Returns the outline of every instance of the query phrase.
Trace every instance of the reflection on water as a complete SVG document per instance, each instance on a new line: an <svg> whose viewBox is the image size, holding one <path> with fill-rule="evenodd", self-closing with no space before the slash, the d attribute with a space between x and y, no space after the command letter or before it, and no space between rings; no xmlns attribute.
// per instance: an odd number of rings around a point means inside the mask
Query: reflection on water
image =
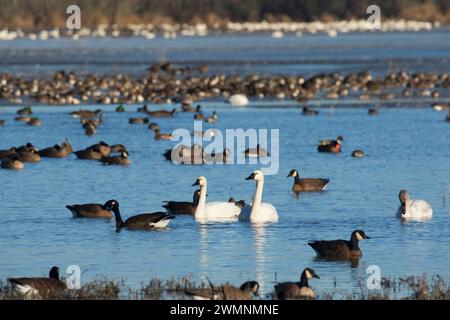
<svg viewBox="0 0 450 320"><path fill-rule="evenodd" d="M264 255L265 233L265 225L257 224L252 226L253 233L254 239L255 257L256 271L255 269L256 280L260 286L260 290L263 291L266 289L265 286L266 285L265 281L266 269L265 264L266 266L266 260Z"/></svg>

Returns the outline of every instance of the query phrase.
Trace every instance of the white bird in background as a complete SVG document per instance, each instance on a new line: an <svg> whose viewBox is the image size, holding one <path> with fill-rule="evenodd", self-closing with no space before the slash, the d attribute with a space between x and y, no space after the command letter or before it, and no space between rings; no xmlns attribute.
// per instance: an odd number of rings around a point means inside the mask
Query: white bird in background
<svg viewBox="0 0 450 320"><path fill-rule="evenodd" d="M411 200L407 191L402 189L399 194L399 199L401 204L397 211L396 216L402 220L425 219L431 219L433 212L431 205L427 202L423 200Z"/></svg>

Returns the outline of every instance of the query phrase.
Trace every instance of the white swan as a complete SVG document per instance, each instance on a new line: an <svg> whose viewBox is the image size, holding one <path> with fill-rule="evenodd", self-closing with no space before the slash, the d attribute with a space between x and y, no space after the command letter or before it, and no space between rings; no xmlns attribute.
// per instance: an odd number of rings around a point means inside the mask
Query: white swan
<svg viewBox="0 0 450 320"><path fill-rule="evenodd" d="M235 107L241 107L245 106L249 104L249 100L248 99L245 95L241 94L235 94L231 96L230 96L228 100L231 105Z"/></svg>
<svg viewBox="0 0 450 320"><path fill-rule="evenodd" d="M402 189L399 194L399 199L401 204L397 211L396 216L404 220L417 219L431 219L433 213L431 205L427 202L423 200L411 200L407 191Z"/></svg>
<svg viewBox="0 0 450 320"><path fill-rule="evenodd" d="M253 199L252 205L246 205L241 211L239 218L240 221L245 221L253 223L264 223L277 222L279 217L275 208L272 204L268 203L262 203L262 196L264 181L264 176L261 170L256 170L245 180L256 180L256 190Z"/></svg>
<svg viewBox="0 0 450 320"><path fill-rule="evenodd" d="M206 203L207 181L205 177L199 176L193 186L200 185L200 195L199 202L194 214L194 219L201 222L214 221L228 221L237 220L238 217L241 210L242 209L233 203L229 202L212 202Z"/></svg>

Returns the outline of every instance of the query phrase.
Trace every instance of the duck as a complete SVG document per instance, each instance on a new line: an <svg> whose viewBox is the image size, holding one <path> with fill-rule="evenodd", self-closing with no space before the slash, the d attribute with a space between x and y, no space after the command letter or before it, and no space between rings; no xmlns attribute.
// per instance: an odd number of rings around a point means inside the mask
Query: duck
<svg viewBox="0 0 450 320"><path fill-rule="evenodd" d="M156 129L160 129L159 125L157 123L153 122L154 123L150 123L148 127L149 130L151 130L155 131Z"/></svg>
<svg viewBox="0 0 450 320"><path fill-rule="evenodd" d="M371 115L377 115L379 114L379 110L376 108L369 108L368 110L368 114Z"/></svg>
<svg viewBox="0 0 450 320"><path fill-rule="evenodd" d="M202 222L214 221L218 222L223 221L228 221L237 219L241 210L235 203L225 202L218 202L220 201L206 203L207 183L207 179L203 176L199 176L193 185L194 186L200 186L200 195L198 204L194 214L194 220Z"/></svg>
<svg viewBox="0 0 450 320"><path fill-rule="evenodd" d="M241 94L234 94L229 97L228 102L234 107L241 107L246 106L249 104L249 100L248 99L245 95Z"/></svg>
<svg viewBox="0 0 450 320"><path fill-rule="evenodd" d="M115 111L121 113L126 111L123 105L119 105L116 109Z"/></svg>
<svg viewBox="0 0 450 320"><path fill-rule="evenodd" d="M138 107L137 112L141 112L146 113L149 111L148 108L149 107L145 104L144 106L140 107Z"/></svg>
<svg viewBox="0 0 450 320"><path fill-rule="evenodd" d="M114 213L116 221L116 231L119 232L123 228L139 230L152 230L166 228L170 222L170 220L176 217L163 212L147 213L135 215L130 217L124 221L122 219L119 207L119 202L116 200L110 200L105 203L104 207L105 209Z"/></svg>
<svg viewBox="0 0 450 320"><path fill-rule="evenodd" d="M17 116L19 117L15 117L14 120L19 122L23 122L27 123L31 121L32 119L32 117L28 116Z"/></svg>
<svg viewBox="0 0 450 320"><path fill-rule="evenodd" d="M309 107L304 106L302 110L302 114L306 116L314 116L319 114L319 111L316 110Z"/></svg>
<svg viewBox="0 0 450 320"><path fill-rule="evenodd" d="M124 151L118 156L102 156L99 161L106 165L129 165L132 163L131 162L128 158L128 153Z"/></svg>
<svg viewBox="0 0 450 320"><path fill-rule="evenodd" d="M168 201L164 201L165 204L162 207L166 209L166 210L169 214L178 215L189 215L193 216L195 213L195 211L199 202L200 194L200 189L198 189L194 191L193 197L193 201L191 202L186 202Z"/></svg>
<svg viewBox="0 0 450 320"><path fill-rule="evenodd" d="M218 119L218 115L217 115L216 111L213 111L212 115L208 117L204 118L204 121L208 123L216 123Z"/></svg>
<svg viewBox="0 0 450 320"><path fill-rule="evenodd" d="M137 117L135 118L130 118L129 121L130 124L146 124L150 121L149 120L148 118Z"/></svg>
<svg viewBox="0 0 450 320"><path fill-rule="evenodd" d="M74 218L112 218L112 213L110 210L106 210L105 205L99 204L95 204L91 203L93 204L82 204L66 205L66 208L71 211L72 214Z"/></svg>
<svg viewBox="0 0 450 320"><path fill-rule="evenodd" d="M91 124L90 124L85 127L85 134L88 136L93 136L96 132L96 126L95 126Z"/></svg>
<svg viewBox="0 0 450 320"><path fill-rule="evenodd" d="M33 117L27 122L27 125L32 126L42 126L42 122L39 118Z"/></svg>
<svg viewBox="0 0 450 320"><path fill-rule="evenodd" d="M75 151L74 153L78 159L85 160L99 160L104 156L98 147L94 146L95 147L89 147L83 150Z"/></svg>
<svg viewBox="0 0 450 320"><path fill-rule="evenodd" d="M231 285L226 284L219 287L220 288L215 288L211 284L211 288L198 288L188 289L184 291L186 295L191 297L195 300L251 300L254 296L258 296L259 292L260 284L256 281L245 281L240 287L236 287Z"/></svg>
<svg viewBox="0 0 450 320"><path fill-rule="evenodd" d="M66 157L72 153L73 151L72 147L68 141L66 140L60 145L54 145L54 146L43 149L38 152L41 157L56 158L62 158Z"/></svg>
<svg viewBox="0 0 450 320"><path fill-rule="evenodd" d="M4 169L15 170L20 170L24 168L24 163L18 160L18 156L17 154L10 157L0 162L0 168Z"/></svg>
<svg viewBox="0 0 450 320"><path fill-rule="evenodd" d="M176 108L175 108L170 111L165 110L147 111L147 115L151 117L171 117L175 115L176 113Z"/></svg>
<svg viewBox="0 0 450 320"><path fill-rule="evenodd" d="M27 278L10 278L8 279L13 289L20 294L27 296L44 296L54 292L63 291L67 289L66 284L60 280L59 275L59 268L56 266L54 266L50 269L48 278L43 277Z"/></svg>
<svg viewBox="0 0 450 320"><path fill-rule="evenodd" d="M16 113L19 115L29 115L33 114L32 108L29 106L27 107L25 107L18 110L17 111Z"/></svg>
<svg viewBox="0 0 450 320"><path fill-rule="evenodd" d="M351 155L353 157L357 158L361 158L365 156L365 154L363 150L357 149L358 150L354 150Z"/></svg>
<svg viewBox="0 0 450 320"><path fill-rule="evenodd" d="M155 136L154 134L154 139L157 140L171 140L172 138L172 134L166 133L160 133L160 129L158 128L154 130Z"/></svg>
<svg viewBox="0 0 450 320"><path fill-rule="evenodd" d="M433 214L432 206L427 202L423 200L411 200L407 191L408 190L400 190L399 195L400 205L395 216L403 220L426 219L431 219Z"/></svg>
<svg viewBox="0 0 450 320"><path fill-rule="evenodd" d="M305 268L301 274L300 282L286 282L275 285L274 289L277 299L281 300L296 299L315 299L316 297L315 293L309 286L308 281L313 278L321 279L312 268Z"/></svg>
<svg viewBox="0 0 450 320"><path fill-rule="evenodd" d="M342 136L338 136L335 140L321 140L317 148L319 153L320 152L335 153L340 153L342 148L341 147L343 140Z"/></svg>
<svg viewBox="0 0 450 320"><path fill-rule="evenodd" d="M100 115L104 112L102 111L104 110L98 109L94 111L88 110L83 110L81 109L77 111L70 112L70 116L71 115L76 118L92 118Z"/></svg>
<svg viewBox="0 0 450 320"><path fill-rule="evenodd" d="M365 239L371 239L364 232L363 230L354 230L351 235L350 240L322 240L309 242L308 245L312 247L316 252L318 257L333 260L359 259L362 255L362 252L359 247L359 241Z"/></svg>
<svg viewBox="0 0 450 320"><path fill-rule="evenodd" d="M270 153L265 149L259 146L261 145L257 144L256 148L247 148L244 152L245 157L249 158L256 157L269 157L270 155Z"/></svg>
<svg viewBox="0 0 450 320"><path fill-rule="evenodd" d="M245 205L242 209L239 216L240 221L255 223L276 223L278 220L278 214L276 209L271 203L262 203L262 197L264 181L264 173L260 170L256 170L248 177L244 180L256 180L256 188L253 199L253 203L250 205Z"/></svg>
<svg viewBox="0 0 450 320"><path fill-rule="evenodd" d="M294 177L294 183L291 189L295 192L305 192L324 191L326 188L330 180L329 179L317 178L300 178L298 171L296 169L292 169L287 176L288 177Z"/></svg>

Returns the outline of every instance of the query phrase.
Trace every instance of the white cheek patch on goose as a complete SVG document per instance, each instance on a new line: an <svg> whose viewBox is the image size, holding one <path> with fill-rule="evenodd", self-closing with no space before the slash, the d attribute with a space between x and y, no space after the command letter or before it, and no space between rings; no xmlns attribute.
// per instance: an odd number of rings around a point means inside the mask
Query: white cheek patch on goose
<svg viewBox="0 0 450 320"><path fill-rule="evenodd" d="M295 177L297 176L297 172L294 172L292 176Z"/></svg>
<svg viewBox="0 0 450 320"><path fill-rule="evenodd" d="M307 270L305 272L308 279L312 279L312 277L311 273Z"/></svg>
<svg viewBox="0 0 450 320"><path fill-rule="evenodd" d="M363 240L364 239L357 231L356 236L358 240Z"/></svg>

